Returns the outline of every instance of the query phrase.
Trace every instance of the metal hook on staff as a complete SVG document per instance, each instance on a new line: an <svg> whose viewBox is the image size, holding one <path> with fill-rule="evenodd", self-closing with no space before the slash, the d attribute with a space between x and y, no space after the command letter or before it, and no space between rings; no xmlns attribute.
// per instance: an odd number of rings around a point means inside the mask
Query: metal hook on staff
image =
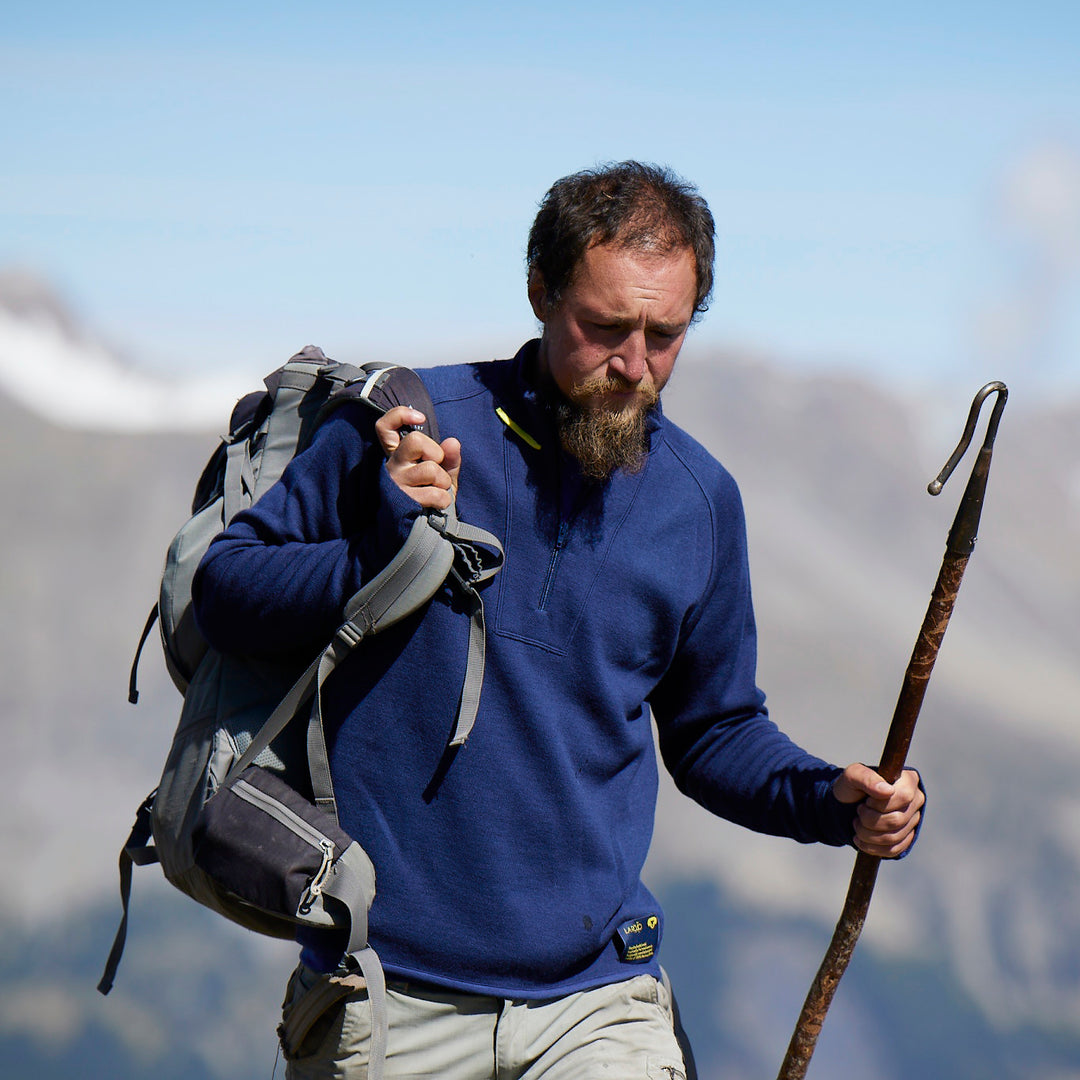
<svg viewBox="0 0 1080 1080"><path fill-rule="evenodd" d="M947 539L945 555L923 624L910 659L877 771L889 784L899 780L937 654L949 622L966 565L975 544L996 432L1009 391L1003 382L993 381L982 387L975 396L961 440L936 479L928 485L929 494L938 495L970 444L984 400L993 393L998 394L987 428L986 434ZM842 912L831 941L805 1001L777 1080L803 1080L827 1011L862 930L881 859L859 851Z"/></svg>
<svg viewBox="0 0 1080 1080"><path fill-rule="evenodd" d="M970 444L983 402L992 393L998 393L998 398L993 409L984 440L983 450L991 454L1000 419L1008 394L1005 384L999 381L992 381L983 386L976 395L971 406L964 431L956 448L936 478L928 484L928 492L933 496L937 496L968 448Z"/></svg>

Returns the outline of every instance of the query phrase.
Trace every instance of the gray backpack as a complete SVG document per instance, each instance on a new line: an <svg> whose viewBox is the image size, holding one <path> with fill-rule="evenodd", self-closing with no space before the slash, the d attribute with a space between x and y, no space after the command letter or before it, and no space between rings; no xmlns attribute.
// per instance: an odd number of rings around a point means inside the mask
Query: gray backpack
<svg viewBox="0 0 1080 1080"><path fill-rule="evenodd" d="M217 652L200 636L191 612L192 576L211 541L240 510L256 501L278 478L332 409L348 401L360 400L380 413L404 403L426 414L425 432L438 440L434 409L420 379L410 369L378 363L355 367L331 361L310 345L265 380L267 389L244 397L233 412L229 430L198 481L191 515L168 549L158 602L144 628L132 669L128 699L137 701L136 671L140 653L155 622L159 622L167 667L185 702L158 788L145 799L120 856L121 922L98 989L105 995L111 989L126 937L133 865L160 862L167 879L202 904L257 932L293 940L299 926L319 927L339 933L344 951L355 955L367 982L373 1013L372 1076L379 1074L385 1037L382 967L367 941L367 912L374 895L376 875L364 850L339 827L322 722L320 687L336 666L368 637L414 613L448 580L468 599L470 626L467 670L451 747L463 745L476 719L484 662L483 604L477 587L499 571L503 551L494 535L458 521L454 509L421 513L396 557L347 603L341 628L299 675L285 665Z"/></svg>

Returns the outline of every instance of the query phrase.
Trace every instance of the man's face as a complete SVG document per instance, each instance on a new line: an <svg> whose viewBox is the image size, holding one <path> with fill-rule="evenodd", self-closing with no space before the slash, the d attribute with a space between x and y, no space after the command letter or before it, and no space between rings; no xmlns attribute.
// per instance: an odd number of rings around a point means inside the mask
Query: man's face
<svg viewBox="0 0 1080 1080"><path fill-rule="evenodd" d="M564 396L584 408L621 411L640 409L642 400L654 399L668 380L692 318L696 297L696 267L692 251L687 247L665 252L642 251L605 243L587 249L557 304L550 305L543 281L535 275L530 279L529 294L535 315L544 324L539 361ZM602 379L595 390L589 384Z"/></svg>

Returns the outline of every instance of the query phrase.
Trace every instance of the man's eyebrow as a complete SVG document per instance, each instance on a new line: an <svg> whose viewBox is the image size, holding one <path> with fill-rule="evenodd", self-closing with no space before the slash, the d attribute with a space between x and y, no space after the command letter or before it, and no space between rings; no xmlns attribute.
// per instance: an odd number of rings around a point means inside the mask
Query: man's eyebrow
<svg viewBox="0 0 1080 1080"><path fill-rule="evenodd" d="M637 325L638 320L633 316L624 312L602 311L598 309L586 310L586 315L589 320L600 325L606 325L623 328ZM681 333L689 324L689 320L660 321L662 320L646 319L646 331L675 335Z"/></svg>
<svg viewBox="0 0 1080 1080"><path fill-rule="evenodd" d="M670 322L647 320L646 325L646 331L659 332L657 333L676 335L682 332L690 324L686 321L678 320Z"/></svg>

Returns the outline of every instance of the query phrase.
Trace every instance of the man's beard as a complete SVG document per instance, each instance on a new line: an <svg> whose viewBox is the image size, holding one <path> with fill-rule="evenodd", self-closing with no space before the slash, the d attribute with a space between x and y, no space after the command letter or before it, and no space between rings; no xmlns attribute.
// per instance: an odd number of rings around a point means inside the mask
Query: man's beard
<svg viewBox="0 0 1080 1080"><path fill-rule="evenodd" d="M648 449L647 416L660 397L652 382L638 386L633 399L616 408L603 402L604 394L626 392L628 384L617 378L600 376L575 387L571 394L558 405L557 414L561 444L564 450L578 461L585 476L594 480L606 480L618 469L635 474L644 466Z"/></svg>

